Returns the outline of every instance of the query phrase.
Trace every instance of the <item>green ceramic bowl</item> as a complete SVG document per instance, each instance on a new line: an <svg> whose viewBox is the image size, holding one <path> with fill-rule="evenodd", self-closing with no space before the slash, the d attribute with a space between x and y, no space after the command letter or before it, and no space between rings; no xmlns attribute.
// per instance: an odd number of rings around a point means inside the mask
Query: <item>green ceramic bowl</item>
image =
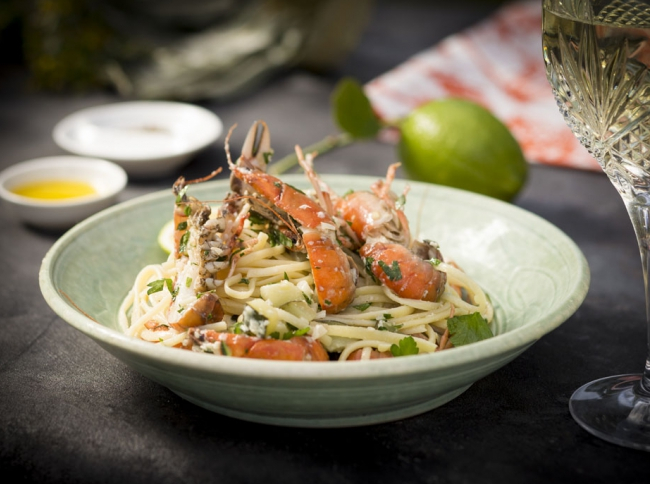
<svg viewBox="0 0 650 484"><path fill-rule="evenodd" d="M96 341L103 348L140 373L195 404L215 412L250 421L289 426L314 427L356 426L391 421L427 412L455 398L470 387L472 383L502 367L572 315L586 296L590 277L587 262L576 244L552 224L518 207L483 196L446 187L396 180L393 187L399 194L407 182L411 187L406 207L413 234L439 242L443 255L458 262L489 294L495 306L494 338L435 354L355 362L279 362L215 356L159 346L125 336L118 327L117 310L143 265L162 261L167 257L156 242L158 231L171 217L174 200L170 190L149 195L104 210L71 229L56 242L44 258L40 273L40 287L47 302L61 318ZM367 189L376 178L326 175L324 179L340 194L352 189ZM193 195L205 201L222 199L229 187L226 180L191 186ZM301 174L282 177L291 185L306 188L306 180Z"/></svg>

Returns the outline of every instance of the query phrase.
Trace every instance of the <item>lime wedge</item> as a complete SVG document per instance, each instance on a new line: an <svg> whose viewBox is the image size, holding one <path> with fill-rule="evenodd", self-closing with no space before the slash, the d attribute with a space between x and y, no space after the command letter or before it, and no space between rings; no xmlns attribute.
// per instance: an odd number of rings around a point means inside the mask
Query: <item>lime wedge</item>
<svg viewBox="0 0 650 484"><path fill-rule="evenodd" d="M174 224L173 219L164 224L159 233L157 239L159 246L168 254L172 253L174 249Z"/></svg>

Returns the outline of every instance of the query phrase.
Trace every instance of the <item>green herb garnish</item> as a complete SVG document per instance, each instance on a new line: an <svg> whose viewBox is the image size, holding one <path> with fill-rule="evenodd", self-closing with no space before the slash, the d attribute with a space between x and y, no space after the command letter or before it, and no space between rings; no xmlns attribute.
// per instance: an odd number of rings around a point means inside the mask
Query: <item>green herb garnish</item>
<svg viewBox="0 0 650 484"><path fill-rule="evenodd" d="M150 282L147 286L149 288L147 292L148 295L162 291L164 289L165 285L171 294L174 295L173 282L170 278L165 278Z"/></svg>
<svg viewBox="0 0 650 484"><path fill-rule="evenodd" d="M179 243L179 253L186 253L187 249L187 245L189 240L190 234L189 230L182 235L182 236Z"/></svg>
<svg viewBox="0 0 650 484"><path fill-rule="evenodd" d="M268 238L269 244L273 247L279 245L283 245L288 248L290 248L294 245L291 239L278 230L273 229L269 231L269 240Z"/></svg>
<svg viewBox="0 0 650 484"><path fill-rule="evenodd" d="M380 321L379 321L377 329L381 331L398 332L403 326L403 324L396 324L398 325L387 323L386 321L382 320Z"/></svg>
<svg viewBox="0 0 650 484"><path fill-rule="evenodd" d="M176 198L176 204L179 204L184 201L183 200L185 196L188 186L186 185L181 189Z"/></svg>
<svg viewBox="0 0 650 484"><path fill-rule="evenodd" d="M251 224L258 225L263 225L267 223L268 223L268 219L267 219L258 213L254 211L250 211L249 213L249 217L248 217Z"/></svg>
<svg viewBox="0 0 650 484"><path fill-rule="evenodd" d="M401 271L399 265L397 261L393 261L391 266L382 261L378 261L378 264L382 269L388 278L392 281L398 281L402 279Z"/></svg>
<svg viewBox="0 0 650 484"><path fill-rule="evenodd" d="M461 346L487 339L494 336L486 320L477 312L467 315L455 316L447 320L447 326L450 336L450 340L454 346Z"/></svg>
<svg viewBox="0 0 650 484"><path fill-rule="evenodd" d="M225 356L232 356L232 352L228 345L223 341L219 342L222 344L220 346L221 350L221 354Z"/></svg>
<svg viewBox="0 0 650 484"><path fill-rule="evenodd" d="M409 336L400 340L399 344L393 344L390 349L391 353L396 357L402 356L415 355L419 353L419 349L413 337Z"/></svg>

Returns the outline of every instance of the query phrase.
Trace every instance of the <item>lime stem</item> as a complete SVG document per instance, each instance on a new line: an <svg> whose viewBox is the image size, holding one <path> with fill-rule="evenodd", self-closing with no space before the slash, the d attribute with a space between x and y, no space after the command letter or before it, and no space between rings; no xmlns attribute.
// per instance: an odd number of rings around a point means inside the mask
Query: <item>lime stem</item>
<svg viewBox="0 0 650 484"><path fill-rule="evenodd" d="M354 139L348 132L343 132L335 135L330 135L323 139L303 149L303 153L316 153L316 155L321 155L336 148L344 147L352 143ZM269 165L268 169L268 173L274 175L280 175L298 164L297 154L293 153Z"/></svg>

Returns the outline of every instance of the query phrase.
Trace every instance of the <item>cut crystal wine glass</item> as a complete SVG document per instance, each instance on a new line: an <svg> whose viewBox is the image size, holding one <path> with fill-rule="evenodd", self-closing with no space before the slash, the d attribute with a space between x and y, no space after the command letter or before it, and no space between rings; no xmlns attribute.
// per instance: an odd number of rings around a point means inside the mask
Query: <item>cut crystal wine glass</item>
<svg viewBox="0 0 650 484"><path fill-rule="evenodd" d="M650 451L650 125L650 0L543 0L543 49L547 75L560 110L572 131L599 163L621 196L634 227L641 256L645 288L648 349L645 366L639 374L609 376L586 384L574 392L569 405L572 416L584 429L601 438L620 445Z"/></svg>

